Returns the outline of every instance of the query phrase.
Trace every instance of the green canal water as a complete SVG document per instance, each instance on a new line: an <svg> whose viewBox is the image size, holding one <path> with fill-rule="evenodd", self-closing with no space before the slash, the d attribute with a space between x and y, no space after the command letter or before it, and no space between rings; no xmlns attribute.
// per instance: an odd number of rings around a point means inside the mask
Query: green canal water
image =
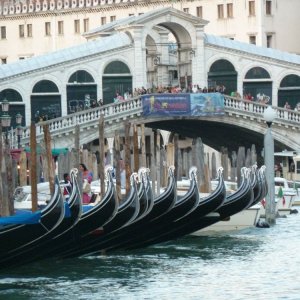
<svg viewBox="0 0 300 300"><path fill-rule="evenodd" d="M74 300L81 299L194 299L231 300L258 299L271 300L278 299L287 300L300 300L300 213L277 219L276 225L270 228L253 228L238 232L198 237L189 236L182 239L132 252L120 252L105 256L80 258L61 261L49 260L24 266L18 269L0 273L0 299L10 300L37 299L70 299Z"/></svg>

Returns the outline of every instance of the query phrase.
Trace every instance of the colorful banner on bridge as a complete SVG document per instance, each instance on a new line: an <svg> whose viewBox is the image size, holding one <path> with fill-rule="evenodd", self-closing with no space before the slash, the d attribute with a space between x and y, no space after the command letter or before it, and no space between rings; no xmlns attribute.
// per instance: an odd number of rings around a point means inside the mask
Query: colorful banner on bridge
<svg viewBox="0 0 300 300"><path fill-rule="evenodd" d="M224 115L224 96L219 93L206 93L184 94L186 93L178 94L171 94L152 94L142 95L142 99L143 115L146 116L152 115L153 116L159 116L163 115L170 116L201 116L220 115Z"/></svg>
<svg viewBox="0 0 300 300"><path fill-rule="evenodd" d="M189 94L171 94L167 93L165 94L152 94L142 95L142 99L143 113L145 115L168 115L172 116L181 115L190 115L190 99Z"/></svg>
<svg viewBox="0 0 300 300"><path fill-rule="evenodd" d="M191 115L194 116L199 116L224 115L224 97L222 94L218 93L195 93L190 95Z"/></svg>

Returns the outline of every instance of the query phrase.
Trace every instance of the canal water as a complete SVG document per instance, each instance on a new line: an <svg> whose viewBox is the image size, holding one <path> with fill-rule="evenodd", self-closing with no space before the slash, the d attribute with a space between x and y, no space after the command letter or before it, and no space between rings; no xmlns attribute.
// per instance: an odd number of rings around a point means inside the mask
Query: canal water
<svg viewBox="0 0 300 300"><path fill-rule="evenodd" d="M232 233L195 237L189 236L182 239L132 252L119 252L112 255L72 259L63 261L49 260L25 266L21 268L0 273L0 299L10 300L34 299L38 300L43 299L75 300L80 299L177 299L228 300L260 299L269 300L281 299L286 300L300 300L300 213L291 215L286 218L280 218L276 220L276 225L270 228L254 228Z"/></svg>

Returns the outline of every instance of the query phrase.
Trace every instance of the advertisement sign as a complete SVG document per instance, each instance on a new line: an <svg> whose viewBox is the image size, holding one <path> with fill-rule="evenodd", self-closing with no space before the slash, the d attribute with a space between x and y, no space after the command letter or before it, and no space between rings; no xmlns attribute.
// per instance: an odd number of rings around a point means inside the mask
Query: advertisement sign
<svg viewBox="0 0 300 300"><path fill-rule="evenodd" d="M151 115L165 115L176 116L190 115L190 99L189 94L171 94L167 93L165 94L154 94L142 95L142 99L143 113L144 116Z"/></svg>
<svg viewBox="0 0 300 300"><path fill-rule="evenodd" d="M190 94L191 116L201 116L220 115L224 115L224 97L222 94L218 93L193 93L195 94Z"/></svg>
<svg viewBox="0 0 300 300"><path fill-rule="evenodd" d="M224 115L224 96L219 93L200 93L188 94L184 93L180 94L173 94L168 93L164 94L154 94L142 95L143 116L159 116L163 115L172 116L201 116L220 115Z"/></svg>

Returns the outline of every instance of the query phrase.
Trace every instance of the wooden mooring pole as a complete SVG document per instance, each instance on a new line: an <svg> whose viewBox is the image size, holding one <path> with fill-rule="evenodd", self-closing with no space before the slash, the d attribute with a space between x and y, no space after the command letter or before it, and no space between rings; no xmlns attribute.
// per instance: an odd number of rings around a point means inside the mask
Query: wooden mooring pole
<svg viewBox="0 0 300 300"><path fill-rule="evenodd" d="M48 174L50 193L52 196L54 193L54 179L55 171L53 159L52 155L51 138L49 127L49 125L43 125L44 138L46 153L46 157L48 168Z"/></svg>
<svg viewBox="0 0 300 300"><path fill-rule="evenodd" d="M126 181L126 193L128 194L130 190L130 185L131 167L131 150L130 128L131 127L129 122L125 122L125 163Z"/></svg>
<svg viewBox="0 0 300 300"><path fill-rule="evenodd" d="M36 137L36 127L35 122L32 121L30 127L30 151L31 149L30 156L30 174L31 190L32 210L33 212L37 211L38 207L37 194L37 174L36 170L37 170L36 166L37 162L37 151L36 146L37 148Z"/></svg>
<svg viewBox="0 0 300 300"><path fill-rule="evenodd" d="M105 193L105 183L104 164L105 159L104 140L104 115L100 115L99 122L99 175L101 191L101 199Z"/></svg>

